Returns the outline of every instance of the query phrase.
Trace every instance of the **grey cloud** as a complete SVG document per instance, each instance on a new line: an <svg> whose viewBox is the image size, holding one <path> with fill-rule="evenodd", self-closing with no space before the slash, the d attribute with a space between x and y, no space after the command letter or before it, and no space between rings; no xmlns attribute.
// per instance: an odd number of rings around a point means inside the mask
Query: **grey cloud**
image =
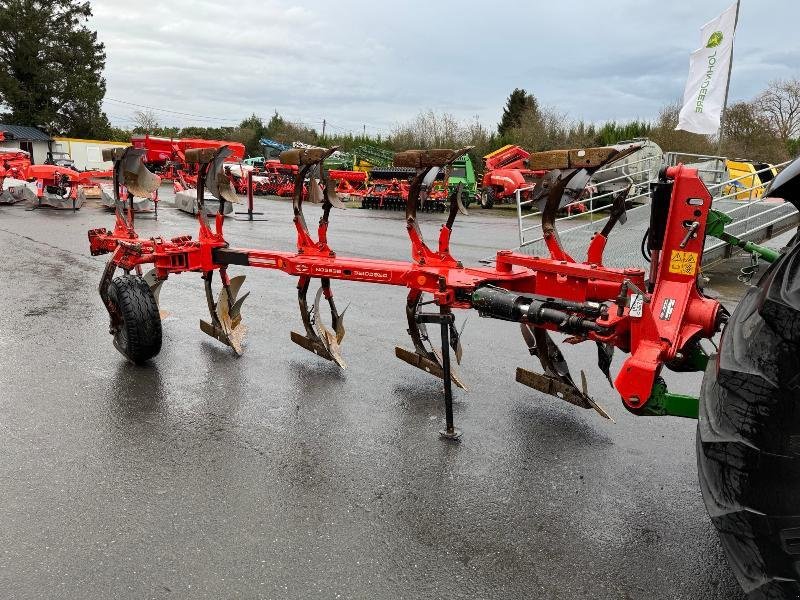
<svg viewBox="0 0 800 600"><path fill-rule="evenodd" d="M309 0L303 3L245 0L233 4L214 1L124 2L117 0L95 0L93 24L107 47L108 96L147 105L237 121L254 112L266 117L275 109L292 118L315 124L323 118L341 130L359 130L364 122L373 130L389 130L394 124L428 108L447 111L465 119L476 115L490 128L498 121L505 97L515 87L524 87L571 117L592 120L656 117L659 107L682 96L690 51L699 45L699 27L727 7L729 0L673 0L622 0L557 3L540 1L493 4L471 0L409 1L398 3ZM793 0L764 0L759 3L743 1L731 90L732 100L752 97L773 78L797 75L800 46L794 31L800 15L800 4ZM120 125L136 109L107 102L106 109ZM160 112L162 123L187 124L193 119Z"/></svg>

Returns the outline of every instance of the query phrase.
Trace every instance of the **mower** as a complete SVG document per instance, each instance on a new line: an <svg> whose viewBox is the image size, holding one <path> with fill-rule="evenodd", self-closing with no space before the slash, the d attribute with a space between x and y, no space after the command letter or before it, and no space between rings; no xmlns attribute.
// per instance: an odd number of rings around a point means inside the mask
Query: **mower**
<svg viewBox="0 0 800 600"><path fill-rule="evenodd" d="M157 219L157 209L159 200L158 195L158 190L156 189L147 197L134 198L132 210L137 213L153 213ZM113 191L113 184L104 184L99 184L100 196L100 204L108 210L116 211L117 196L127 197L127 193L123 185L118 195L115 195Z"/></svg>
<svg viewBox="0 0 800 600"><path fill-rule="evenodd" d="M573 258L560 242L555 218L565 191L573 180L586 180L596 171L637 151L637 144L534 153L527 159L531 170L547 171L549 184L533 191L542 208L542 227L549 256L532 256L500 249L491 266L466 266L451 253L450 241L461 207L454 193L435 247L425 243L416 214L425 203L423 188L470 149L407 150L394 155L394 166L412 170L405 210L412 260L402 261L338 256L328 239L332 209L343 206L323 172L320 193L309 195L323 207L315 235L309 230L303 212L303 182L335 149L292 149L281 153L281 162L297 166L292 203L297 249L293 252L232 247L224 235L224 211L219 210L211 225L204 210L197 211L198 237L140 238L134 229L132 195L148 195L159 182L142 166L142 151L132 148L110 151L116 181L125 181L129 198L118 198L115 230L95 229L88 232L91 255L110 254L99 287L116 348L134 364L149 363L162 349L162 328L158 304L159 290L171 274L198 273L204 284L210 319L200 321L201 330L239 354L244 351L243 294L244 275L230 275L231 268L277 269L296 279L302 329L289 335L293 342L344 369L344 314L335 304L332 280L407 287L406 316L412 349L395 348L397 358L443 381L445 426L439 434L448 441L458 440L461 434L453 422L452 387L466 386L454 366L462 357L461 333L455 325L454 310L475 310L482 317L518 323L527 349L542 369L517 368L517 382L610 420L608 412L588 390L584 372L574 376L551 334L564 334L568 343L596 346L598 367L616 390L626 410L641 416L669 416L699 419L697 444L700 481L704 500L738 579L751 598L796 598L800 592L800 414L796 378L800 370L800 244L797 237L781 254L763 254L772 264L732 314L702 291L700 272L712 197L695 169L680 165L662 169L653 188L650 227L646 242L650 265L614 268L604 265L604 252L615 225L624 218L626 189L616 194L609 220L593 236L586 257ZM198 165L197 205L203 208L209 193L221 207L233 189L223 167L228 148L189 150L186 159ZM773 178L768 194L800 204L800 159ZM705 371L699 398L669 391L666 372ZM720 351L711 355L702 344L722 331ZM627 355L615 377L610 371L615 350ZM322 319L322 299L327 303L330 320ZM311 281L321 285L309 303ZM222 286L216 298L213 289L215 274Z"/></svg>
<svg viewBox="0 0 800 600"><path fill-rule="evenodd" d="M24 201L37 208L46 206L59 209L70 208L77 211L84 203L86 198L83 190L85 186L97 185L95 179L109 177L110 171L76 171L72 168L51 162L41 165L33 165L27 152L14 149L0 149L0 204L13 204Z"/></svg>

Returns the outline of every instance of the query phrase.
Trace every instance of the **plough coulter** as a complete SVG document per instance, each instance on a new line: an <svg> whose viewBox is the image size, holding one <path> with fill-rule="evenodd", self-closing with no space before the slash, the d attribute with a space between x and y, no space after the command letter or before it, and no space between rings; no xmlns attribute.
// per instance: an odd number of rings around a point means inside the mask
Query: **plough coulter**
<svg viewBox="0 0 800 600"><path fill-rule="evenodd" d="M320 194L308 194L323 207L315 235L309 230L303 211L303 182L335 149L293 149L282 152L281 163L297 166L292 201L297 243L296 252L232 247L225 238L223 210L218 211L212 226L203 210L198 210L199 235L143 239L135 233L131 203L134 195L147 195L159 182L142 164L142 151L134 148L112 150L115 182L124 182L129 198L117 198L116 228L89 230L91 255L111 254L99 286L116 346L131 362L145 363L161 350L161 324L157 305L159 288L170 275L193 271L203 278L210 317L200 323L202 331L242 354L245 328L242 317L244 275L230 275L232 266L280 270L296 279L302 328L290 337L298 345L344 368L344 314L334 301L333 279L407 287L406 314L412 349L396 348L396 357L444 381L445 438L457 439L460 434L453 421L452 386L465 387L450 358L461 361L461 339L453 311L475 309L480 316L519 323L528 352L539 360L542 373L518 367L516 381L609 419L609 414L588 392L584 373L573 376L551 334L564 334L570 344L587 343L596 346L598 367L621 396L624 407L636 415L701 417L698 440L701 488L739 580L752 593L787 591L786 595L756 595L752 597L788 598L799 589L796 555L800 554L800 450L800 411L795 380L787 381L785 373L800 373L800 285L797 278L800 246L794 245L776 259L758 287L751 290L731 317L718 301L705 296L698 284L711 196L695 170L681 165L663 169L654 188L647 248L651 257L649 267L612 268L604 265L605 245L616 223L624 218L625 190L616 195L607 224L592 238L586 258L575 258L562 246L555 225L556 212L571 181L585 180L597 170L637 150L631 145L535 153L528 157L528 168L547 172L546 181L533 192L542 209L542 226L549 256L536 257L501 249L492 266L467 267L451 253L450 240L460 207L460 193L450 194L449 209L435 246L429 246L423 238L416 215L436 177L470 149L409 150L394 155L394 166L411 170L405 213L412 261L348 258L337 255L328 237L332 209L344 207L322 168ZM187 161L198 164L197 205L208 203L206 191L222 205L233 191L224 167L229 148L187 150ZM665 368L674 371L706 371L701 399L669 392L664 377ZM773 193L794 202L800 197L800 166L796 162L773 180ZM700 343L714 336L727 323L720 353L712 359ZM615 349L627 355L615 377L610 373ZM211 288L216 274L222 286L217 297ZM427 326L440 328L438 345ZM782 493L757 494L764 485ZM320 285L309 302L312 280ZM331 318L322 319L323 298Z"/></svg>

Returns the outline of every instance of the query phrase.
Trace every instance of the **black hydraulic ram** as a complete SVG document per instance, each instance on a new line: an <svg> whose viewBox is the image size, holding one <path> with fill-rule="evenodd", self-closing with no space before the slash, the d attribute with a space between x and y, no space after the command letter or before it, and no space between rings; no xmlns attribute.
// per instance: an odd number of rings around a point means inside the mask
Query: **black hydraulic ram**
<svg viewBox="0 0 800 600"><path fill-rule="evenodd" d="M648 291L652 292L653 283L656 277L660 260L660 256L663 246L673 187L673 182L666 179L666 172L664 168L659 175L659 181L651 184L651 201L650 222L647 237L647 249L650 256L650 272L648 286Z"/></svg>
<svg viewBox="0 0 800 600"><path fill-rule="evenodd" d="M606 329L595 320L606 313L607 306L592 302L580 303L551 298L524 296L493 286L483 286L472 293L472 304L480 316L515 322L526 322L532 324L548 324L557 326L558 331L570 334L584 334L589 331L601 332Z"/></svg>

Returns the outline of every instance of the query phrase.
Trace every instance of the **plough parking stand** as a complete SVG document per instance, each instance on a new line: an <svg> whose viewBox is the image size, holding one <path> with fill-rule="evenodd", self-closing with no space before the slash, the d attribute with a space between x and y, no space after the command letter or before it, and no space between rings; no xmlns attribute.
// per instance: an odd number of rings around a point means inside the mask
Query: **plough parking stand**
<svg viewBox="0 0 800 600"><path fill-rule="evenodd" d="M562 247L555 224L557 212L571 181L586 181L593 172L637 150L637 145L543 152L530 155L529 168L548 172L532 195L542 208L542 228L549 256L540 258L501 249L492 266L466 267L450 253L450 239L460 206L460 189L450 196L449 211L434 249L425 243L416 216L437 176L470 149L409 150L394 155L394 166L413 169L405 217L411 248L411 261L338 257L327 238L332 209L344 207L320 164L337 149L290 149L281 154L281 162L297 167L293 188L293 218L297 239L296 252L231 247L223 234L225 216L218 210L212 226L203 207L206 190L222 204L235 196L224 162L231 149L188 149L186 160L197 165L198 236L139 238L134 227L133 196L146 196L161 183L142 163L144 150L133 148L104 150L104 160L114 160L116 228L89 230L91 255L110 254L98 291L110 315L110 332L119 351L136 364L146 362L161 351L162 332L158 306L159 288L170 275L196 271L203 279L211 319L200 322L201 330L241 354L245 328L242 317L244 275L229 276L229 267L273 268L296 278L302 330L290 334L296 344L343 368L344 314L336 306L330 282L340 280L408 287L406 314L413 349L396 348L400 359L444 381L446 426L441 436L457 440L452 408L452 386L465 387L450 360L461 361L462 346L453 311L475 309L480 316L519 323L530 354L538 358L544 373L517 368L517 382L611 418L589 393L583 371L578 385L550 333L566 334L566 343L595 343L599 367L620 395L624 406L635 415L699 417L697 442L699 479L704 500L737 578L751 598L800 598L800 450L800 400L794 375L800 372L800 246L797 235L780 254L724 235L722 219L710 210L712 198L695 170L681 165L664 169L653 188L650 223L646 241L649 269L605 267L604 252L613 227L624 219L627 190L617 193L603 229L592 236L585 261L576 260ZM757 285L750 287L732 315L698 287L707 226L710 233L772 263ZM766 194L800 205L800 158L775 176ZM665 368L678 372L706 370L699 398L670 393L662 376ZM305 177L317 171L309 198L323 206L315 237L309 230L303 212ZM724 327L719 353L710 358L700 344ZM616 348L627 354L615 378L609 373ZM434 346L426 326L440 327L440 346ZM307 298L312 279L321 282L311 305ZM320 305L324 297L330 313L329 325L323 321ZM212 288L215 271L222 285L216 300Z"/></svg>
<svg viewBox="0 0 800 600"><path fill-rule="evenodd" d="M412 262L339 257L328 243L328 231L332 208L344 208L328 180L323 177L322 216L314 239L304 218L302 186L306 176L336 149L292 149L281 154L282 163L298 165L293 200L297 252L231 248L223 234L224 216L217 214L213 229L200 210L198 238L141 239L134 233L132 212L120 201L115 231L94 230L89 233L92 254L113 253L100 286L120 351L135 362L147 361L160 349L160 326L156 323L129 321L113 300L115 268L129 273L151 263L155 268L143 278L124 280L153 307L147 314L158 315L155 305L158 288L169 275L189 271L202 273L212 320L200 323L203 331L242 354L241 289L243 277L229 278L230 265L277 269L296 277L303 332L290 335L295 343L345 368L340 346L345 334L343 318L335 303L330 281L338 279L409 287L406 311L413 350L395 349L400 359L445 380L447 424L445 435L457 435L452 420L450 382L465 387L450 363L450 347L459 363L462 350L452 310L475 308L481 316L519 322L530 353L540 360L545 374L518 369L518 382L609 417L589 395L585 385L577 386L549 331L567 334L569 343L592 341L598 346L599 366L611 382L610 367L614 347L630 353L613 383L627 408L638 413L696 415L696 406L667 394L659 376L664 363L675 369L704 368L707 359L698 341L716 334L726 314L717 301L703 297L696 284L711 197L694 170L682 167L668 169L654 204L656 217L649 243L654 256L648 282L642 268L617 269L603 266L603 251L609 230L598 233L592 242L588 261L576 262L561 245L553 222L560 200L572 177L581 170L593 171L638 149L632 146L549 152L531 158L551 171L551 181L544 201L543 224L550 258L533 257L508 251L498 252L494 267L466 267L450 253L450 238L460 206L455 193L435 250L426 245L416 219L417 201L440 169L446 169L468 150L411 150L395 155L395 166L415 169L406 210L406 225L411 243ZM200 205L206 188L222 202L234 193L223 166L229 150L187 150L187 161L200 164L197 191ZM147 191L136 185L146 172L137 150L116 151L115 177L123 179L132 193ZM442 331L441 351L431 345L427 324L439 324ZM330 328L323 323L319 306L323 296L330 308ZM211 288L214 272L218 272L223 287L216 302ZM311 307L307 296L312 278L321 284ZM157 178L147 173L144 179L156 186ZM422 302L425 294L432 296L432 302ZM434 304L438 311L421 310ZM624 206L624 194L616 200ZM147 330L153 339L139 334Z"/></svg>

